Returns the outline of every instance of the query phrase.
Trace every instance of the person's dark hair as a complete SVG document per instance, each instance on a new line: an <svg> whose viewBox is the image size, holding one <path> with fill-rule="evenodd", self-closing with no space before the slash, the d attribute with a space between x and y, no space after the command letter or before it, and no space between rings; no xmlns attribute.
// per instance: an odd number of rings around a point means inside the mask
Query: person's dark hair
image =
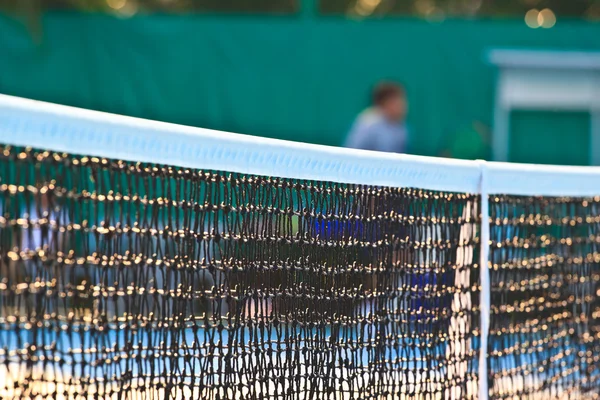
<svg viewBox="0 0 600 400"><path fill-rule="evenodd" d="M390 98L398 96L402 97L405 96L405 91L403 86L399 84L391 82L380 82L374 87L372 94L372 100L375 105L379 106L386 102Z"/></svg>

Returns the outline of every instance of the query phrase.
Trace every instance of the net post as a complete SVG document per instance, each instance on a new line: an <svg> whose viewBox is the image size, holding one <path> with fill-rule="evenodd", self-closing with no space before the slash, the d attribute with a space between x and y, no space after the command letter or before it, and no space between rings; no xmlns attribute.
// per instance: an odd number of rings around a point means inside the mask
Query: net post
<svg viewBox="0 0 600 400"><path fill-rule="evenodd" d="M487 400L489 397L487 354L489 329L490 323L490 311L491 305L489 263L490 220L489 207L488 182L487 163L483 160L477 160L480 170L480 181L479 190L481 205L480 258L480 284L481 288L480 295L480 338L479 361L479 400Z"/></svg>

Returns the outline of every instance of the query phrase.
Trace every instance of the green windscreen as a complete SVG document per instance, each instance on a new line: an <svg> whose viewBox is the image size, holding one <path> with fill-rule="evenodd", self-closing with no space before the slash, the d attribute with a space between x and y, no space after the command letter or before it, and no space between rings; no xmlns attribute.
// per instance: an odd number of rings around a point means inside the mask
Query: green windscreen
<svg viewBox="0 0 600 400"><path fill-rule="evenodd" d="M509 156L509 161L544 164L577 165L590 165L590 115L586 112L521 111L511 112Z"/></svg>

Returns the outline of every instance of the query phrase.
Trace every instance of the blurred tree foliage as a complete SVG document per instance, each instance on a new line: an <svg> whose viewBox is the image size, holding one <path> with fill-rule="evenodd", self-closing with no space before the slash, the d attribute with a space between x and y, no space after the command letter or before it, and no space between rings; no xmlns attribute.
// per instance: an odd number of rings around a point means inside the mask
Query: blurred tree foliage
<svg viewBox="0 0 600 400"><path fill-rule="evenodd" d="M587 18L595 19L600 17L600 0L409 0L321 0L320 5L320 11L324 14L353 14L366 16L371 15L416 15L425 17L436 16L506 17L517 16L522 17L528 10L549 8L556 16Z"/></svg>
<svg viewBox="0 0 600 400"><path fill-rule="evenodd" d="M125 13L140 12L225 12L240 13L294 13L297 9L297 0L0 0L0 9L11 12L37 12L47 9L72 9L93 12L121 12Z"/></svg>
<svg viewBox="0 0 600 400"><path fill-rule="evenodd" d="M211 12L288 14L297 12L303 1L317 2L321 14L368 16L399 15L414 15L426 17L445 16L471 16L475 17L498 16L521 16L533 8L541 9L550 8L557 16L590 18L595 19L600 18L600 0L0 0L0 9L34 16L45 9L73 9L92 12L134 13L139 12Z"/></svg>

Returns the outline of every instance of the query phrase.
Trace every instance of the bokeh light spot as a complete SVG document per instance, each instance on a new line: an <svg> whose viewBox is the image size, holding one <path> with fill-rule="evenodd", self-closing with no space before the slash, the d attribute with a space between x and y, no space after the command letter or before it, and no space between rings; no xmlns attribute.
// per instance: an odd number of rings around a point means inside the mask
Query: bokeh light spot
<svg viewBox="0 0 600 400"><path fill-rule="evenodd" d="M526 13L525 18L525 22L529 28L539 28L541 25L539 21L540 21L540 12L536 9L531 9Z"/></svg>
<svg viewBox="0 0 600 400"><path fill-rule="evenodd" d="M358 0L355 7L355 13L362 16L367 16L373 13L377 7L378 7L381 2L381 0Z"/></svg>
<svg viewBox="0 0 600 400"><path fill-rule="evenodd" d="M124 8L127 4L127 0L107 0L107 5L111 8L116 10L120 10Z"/></svg>
<svg viewBox="0 0 600 400"><path fill-rule="evenodd" d="M541 27L546 28L552 28L556 23L556 17L554 13L551 9L547 8L539 12L538 17L538 22Z"/></svg>

